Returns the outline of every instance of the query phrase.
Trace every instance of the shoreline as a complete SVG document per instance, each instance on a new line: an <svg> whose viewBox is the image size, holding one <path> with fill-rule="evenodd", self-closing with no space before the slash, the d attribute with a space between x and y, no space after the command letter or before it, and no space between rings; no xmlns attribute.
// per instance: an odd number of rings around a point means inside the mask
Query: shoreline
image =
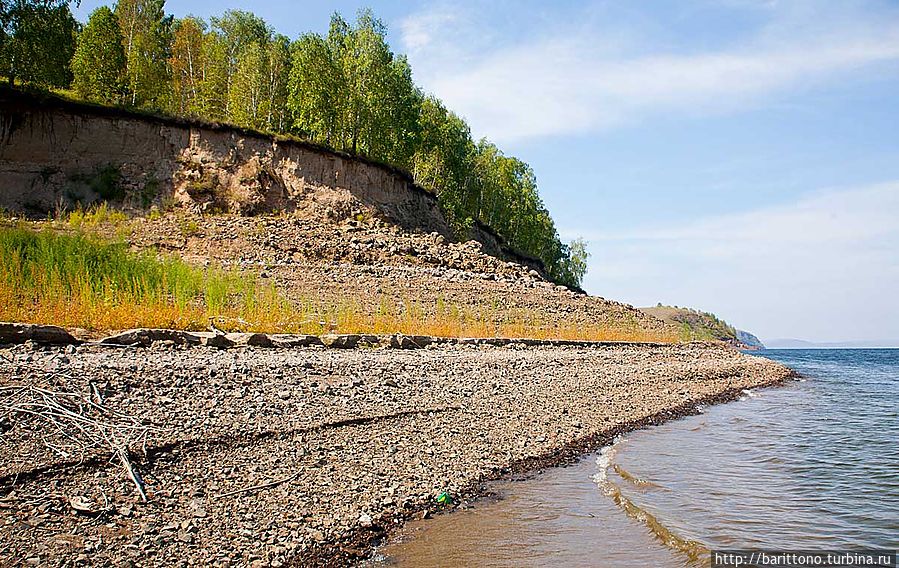
<svg viewBox="0 0 899 568"><path fill-rule="evenodd" d="M80 547L113 563L139 551L151 562L168 565L181 559L227 566L235 563L261 566L320 565L357 562L369 556L377 545L409 519L437 512L436 493L448 490L456 503L482 497L484 483L568 463L602 446L618 434L694 413L697 407L739 398L743 389L779 385L795 375L789 368L715 344L545 346L473 344L435 345L416 350L241 347L222 349L157 342L141 348L97 346L40 347L29 343L0 350L0 386L19 384L87 391L100 382L108 405L167 431L151 439L145 457L132 449L133 463L148 482L149 501L142 504L120 468L101 450L76 465L51 454L29 428L10 428L0 491L0 518L12 527L0 541L0 558L34 558L53 566ZM92 503L112 503L97 516L81 514L70 503L74 494ZM44 516L51 536L18 522ZM108 524L130 536L98 538ZM52 486L42 502L22 498ZM77 536L71 545L58 544L65 534Z"/></svg>
<svg viewBox="0 0 899 568"><path fill-rule="evenodd" d="M496 482L512 483L529 479L548 469L559 467L566 467L612 443L617 436L660 425L666 422L698 414L699 407L730 403L740 399L744 389L739 388L717 394L679 407L666 410L641 420L620 425L607 432L599 432L585 437L543 455L518 461L496 475L487 476L477 481L474 488L461 494L459 499L466 504L473 504L490 497L486 484ZM385 526L381 532L374 534L370 531L352 535L344 543L332 543L310 556L296 559L294 566L330 566L336 561L351 563L370 559L372 554L383 544L405 526L408 521L420 519L420 515L410 514L401 520ZM799 375L792 375L771 382L751 387L761 389L783 386L787 381L798 379ZM457 511L458 506L429 512L429 517L435 515L452 514ZM365 550L364 557L347 557L343 549Z"/></svg>

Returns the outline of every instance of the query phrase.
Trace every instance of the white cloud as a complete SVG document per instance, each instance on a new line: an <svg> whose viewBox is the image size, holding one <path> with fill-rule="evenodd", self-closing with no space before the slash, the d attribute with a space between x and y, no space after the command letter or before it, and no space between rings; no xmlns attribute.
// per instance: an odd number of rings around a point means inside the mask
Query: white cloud
<svg viewBox="0 0 899 568"><path fill-rule="evenodd" d="M880 339L899 339L899 265L899 181L857 188L814 192L792 203L740 213L700 219L688 224L632 231L626 234L586 233L594 256L585 286L592 292L641 305L654 305L657 301L712 310L738 325L766 337L804 337L817 340Z"/></svg>
<svg viewBox="0 0 899 568"><path fill-rule="evenodd" d="M440 34L441 30L453 24L457 18L456 14L442 6L442 8L410 15L400 22L400 31L403 45L408 52L415 53L428 48Z"/></svg>
<svg viewBox="0 0 899 568"><path fill-rule="evenodd" d="M512 45L484 45L485 28L478 28L473 17L449 19L443 9L413 15L401 24L403 43L409 49L418 79L457 112L467 117L475 132L503 142L546 136L594 131L672 111L689 114L724 112L756 104L767 95L830 79L840 74L885 61L899 61L899 21L843 12L838 17L813 26L787 25L783 20L794 21L796 14L781 15L772 7L773 21L758 30L753 40L725 49L701 51L675 51L629 39L616 46L605 31L571 17L574 23L552 26Z"/></svg>

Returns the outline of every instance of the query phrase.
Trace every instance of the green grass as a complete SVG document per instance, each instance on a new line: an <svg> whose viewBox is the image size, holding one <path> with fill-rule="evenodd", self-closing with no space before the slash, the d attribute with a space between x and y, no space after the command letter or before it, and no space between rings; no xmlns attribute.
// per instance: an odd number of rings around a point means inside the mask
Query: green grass
<svg viewBox="0 0 899 568"><path fill-rule="evenodd" d="M148 253L134 253L123 243L107 243L85 233L63 234L48 230L36 232L20 227L0 228L0 318L10 321L32 321L93 329L118 329L128 327L171 327L187 329L205 329L211 316L223 321L241 321L246 328L267 328L290 315L290 307L271 286L260 286L254 278L235 272L194 267L174 258L160 258Z"/></svg>

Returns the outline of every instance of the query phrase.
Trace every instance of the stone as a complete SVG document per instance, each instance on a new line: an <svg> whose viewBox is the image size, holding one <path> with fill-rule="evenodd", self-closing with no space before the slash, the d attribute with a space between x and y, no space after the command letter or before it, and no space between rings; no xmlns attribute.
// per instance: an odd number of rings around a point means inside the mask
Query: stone
<svg viewBox="0 0 899 568"><path fill-rule="evenodd" d="M127 330L102 339L99 344L104 345L136 345L147 346L155 342L166 341L170 341L176 345L197 345L201 344L201 337L197 334L184 331L168 329L139 328L137 329Z"/></svg>
<svg viewBox="0 0 899 568"><path fill-rule="evenodd" d="M0 322L0 344L7 343L19 344L28 341L32 341L39 344L66 345L75 345L81 342L64 329L58 326Z"/></svg>
<svg viewBox="0 0 899 568"><path fill-rule="evenodd" d="M358 521L360 525L367 528L372 526L373 519L370 515L366 513L362 513L359 517Z"/></svg>
<svg viewBox="0 0 899 568"><path fill-rule="evenodd" d="M262 333L229 333L224 336L235 345L242 345L260 347L273 347L273 340L267 335Z"/></svg>
<svg viewBox="0 0 899 568"><path fill-rule="evenodd" d="M208 347L212 347L222 349L233 347L236 344L224 334L204 333L201 337L201 344Z"/></svg>
<svg viewBox="0 0 899 568"><path fill-rule="evenodd" d="M320 337L321 342L327 347L332 348L343 348L348 349L355 348L361 339L361 336L357 334L325 334Z"/></svg>

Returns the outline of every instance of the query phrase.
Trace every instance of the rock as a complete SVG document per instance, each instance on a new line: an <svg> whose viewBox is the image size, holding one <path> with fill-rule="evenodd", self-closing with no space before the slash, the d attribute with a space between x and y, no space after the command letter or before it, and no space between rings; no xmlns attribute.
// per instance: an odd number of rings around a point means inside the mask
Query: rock
<svg viewBox="0 0 899 568"><path fill-rule="evenodd" d="M96 506L93 502L86 497L82 496L73 496L69 498L69 503L73 510L79 513L86 513L91 514L95 512Z"/></svg>
<svg viewBox="0 0 899 568"><path fill-rule="evenodd" d="M291 334L273 334L268 336L271 340L274 347L304 347L318 345L323 345L322 340L317 336L313 335Z"/></svg>
<svg viewBox="0 0 899 568"><path fill-rule="evenodd" d="M359 517L358 521L361 526L367 528L372 526L373 519L370 515L366 513L362 513Z"/></svg>
<svg viewBox="0 0 899 568"><path fill-rule="evenodd" d="M81 342L61 327L50 325L41 325L0 322L0 344L7 343L21 344L27 341L33 341L40 344L65 345L75 345Z"/></svg>
<svg viewBox="0 0 899 568"><path fill-rule="evenodd" d="M348 349L355 348L363 336L356 334L327 334L320 337L321 342L327 347L332 348L346 348Z"/></svg>
<svg viewBox="0 0 899 568"><path fill-rule="evenodd" d="M205 332L197 335L200 335L201 344L208 347L212 347L222 349L226 349L234 346L236 344L225 335L209 332Z"/></svg>
<svg viewBox="0 0 899 568"><path fill-rule="evenodd" d="M224 336L235 345L241 345L261 347L273 347L273 340L267 335L262 333L229 333Z"/></svg>
<svg viewBox="0 0 899 568"><path fill-rule="evenodd" d="M197 345L201 344L201 339L200 334L195 334L190 332L168 329L160 329L140 328L121 332L105 338L100 341L100 345L137 345L148 346L154 342L169 341L177 345Z"/></svg>

